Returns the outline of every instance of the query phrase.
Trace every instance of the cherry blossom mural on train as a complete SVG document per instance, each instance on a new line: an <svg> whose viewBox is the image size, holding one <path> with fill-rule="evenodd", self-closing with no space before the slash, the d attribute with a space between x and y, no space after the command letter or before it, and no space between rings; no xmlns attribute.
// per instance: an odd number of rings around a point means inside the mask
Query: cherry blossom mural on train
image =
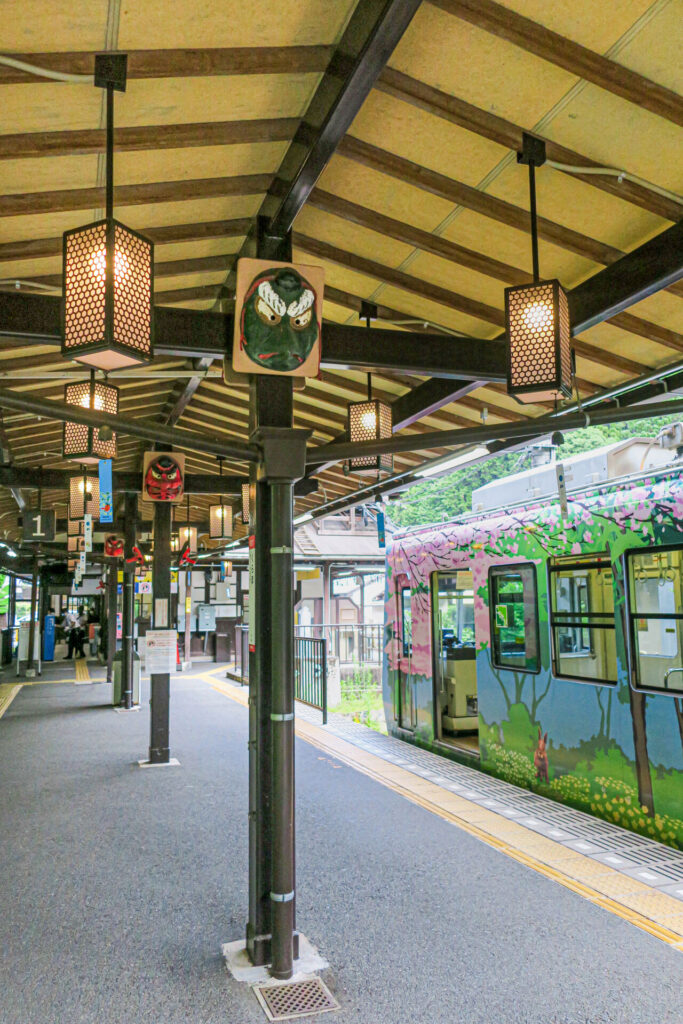
<svg viewBox="0 0 683 1024"><path fill-rule="evenodd" d="M473 759L476 755L455 737L441 744L435 712L442 713L435 682L435 647L438 643L433 617L432 574L470 571L474 608L474 651L478 713L479 765L484 770L683 849L683 621L675 617L683 611L683 484L677 472L667 471L633 482L608 484L570 500L564 516L558 500L523 509L513 509L395 534L388 550L384 694L388 731L451 756ZM505 568L534 582L534 620L525 594L524 612L518 595L518 631L526 635L526 659L495 649L510 632L504 602L492 609L491 580L512 578ZM552 606L572 587L573 613ZM588 600L588 584L600 587L601 612ZM603 679L581 677L594 664L603 664ZM404 616L412 618L410 643L406 643Z"/></svg>

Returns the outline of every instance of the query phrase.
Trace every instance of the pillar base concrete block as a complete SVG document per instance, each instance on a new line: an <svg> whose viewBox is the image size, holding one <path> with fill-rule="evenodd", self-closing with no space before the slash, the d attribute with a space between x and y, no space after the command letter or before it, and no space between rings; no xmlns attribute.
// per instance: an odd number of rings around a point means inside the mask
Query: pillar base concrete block
<svg viewBox="0 0 683 1024"><path fill-rule="evenodd" d="M269 972L268 966L254 966L251 962L247 953L245 940L237 940L222 945L222 953L227 969L236 981L245 983L252 986L274 981ZM329 968L329 964L307 938L299 932L299 956L293 963L294 972L292 978L286 979L288 983L308 977L315 973Z"/></svg>
<svg viewBox="0 0 683 1024"><path fill-rule="evenodd" d="M146 759L141 759L137 761L137 765L141 768L164 768L180 766L179 760L175 758L170 758L168 762L152 763Z"/></svg>

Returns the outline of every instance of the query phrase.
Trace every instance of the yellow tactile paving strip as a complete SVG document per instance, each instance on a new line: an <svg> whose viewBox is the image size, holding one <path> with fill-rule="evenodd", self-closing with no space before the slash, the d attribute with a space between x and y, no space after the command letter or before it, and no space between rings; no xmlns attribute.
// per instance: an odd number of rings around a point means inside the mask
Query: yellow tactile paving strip
<svg viewBox="0 0 683 1024"><path fill-rule="evenodd" d="M418 776L375 755L359 748L311 723L297 719L296 734L301 738L453 824L510 857L571 890L683 952L683 903L628 876L532 831ZM248 690L226 684L215 678L223 669L201 675L214 689L244 706L248 706Z"/></svg>
<svg viewBox="0 0 683 1024"><path fill-rule="evenodd" d="M14 699L21 689L21 684L0 684L0 719L4 715Z"/></svg>
<svg viewBox="0 0 683 1024"><path fill-rule="evenodd" d="M77 659L75 663L76 677L76 683L82 683L91 682L91 678L86 659Z"/></svg>

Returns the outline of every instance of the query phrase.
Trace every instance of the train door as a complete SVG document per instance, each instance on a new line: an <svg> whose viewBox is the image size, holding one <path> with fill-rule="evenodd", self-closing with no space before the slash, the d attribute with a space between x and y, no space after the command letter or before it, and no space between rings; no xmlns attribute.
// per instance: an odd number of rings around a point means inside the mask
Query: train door
<svg viewBox="0 0 683 1024"><path fill-rule="evenodd" d="M449 572L440 572L432 574L432 594L434 682L435 737L443 743L475 752L478 752L478 710L474 621L474 603L472 573L468 570L453 570Z"/></svg>
<svg viewBox="0 0 683 1024"><path fill-rule="evenodd" d="M398 579L397 590L399 632L398 643L397 702L396 715L399 727L411 731L415 730L416 718L416 711L414 697L414 688L411 677L412 643L412 609L410 584L405 576Z"/></svg>

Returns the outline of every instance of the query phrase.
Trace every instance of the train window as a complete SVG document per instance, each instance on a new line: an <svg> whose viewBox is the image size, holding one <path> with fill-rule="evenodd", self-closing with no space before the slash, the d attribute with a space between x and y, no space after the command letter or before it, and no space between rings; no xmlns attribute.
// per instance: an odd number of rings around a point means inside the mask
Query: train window
<svg viewBox="0 0 683 1024"><path fill-rule="evenodd" d="M489 573L492 650L493 664L499 667L534 673L540 671L538 634L537 595L535 566L530 565L516 565L512 567L492 568Z"/></svg>
<svg viewBox="0 0 683 1024"><path fill-rule="evenodd" d="M410 587L403 587L400 592L401 630L402 649L404 657L408 657L412 651L412 621L411 592Z"/></svg>
<svg viewBox="0 0 683 1024"><path fill-rule="evenodd" d="M683 694L683 552L680 548L627 552L631 648L634 662L636 684L639 688L676 694Z"/></svg>
<svg viewBox="0 0 683 1024"><path fill-rule="evenodd" d="M475 644L474 621L474 601L472 575L471 571L461 570L454 573L436 573L437 621L441 636L441 649L443 656L447 658L457 657L458 653L464 649L473 649Z"/></svg>
<svg viewBox="0 0 683 1024"><path fill-rule="evenodd" d="M582 561L562 561L550 567L551 630L553 645L554 674L559 677L596 682L615 683L617 679L616 641L612 568L608 560L593 559Z"/></svg>

